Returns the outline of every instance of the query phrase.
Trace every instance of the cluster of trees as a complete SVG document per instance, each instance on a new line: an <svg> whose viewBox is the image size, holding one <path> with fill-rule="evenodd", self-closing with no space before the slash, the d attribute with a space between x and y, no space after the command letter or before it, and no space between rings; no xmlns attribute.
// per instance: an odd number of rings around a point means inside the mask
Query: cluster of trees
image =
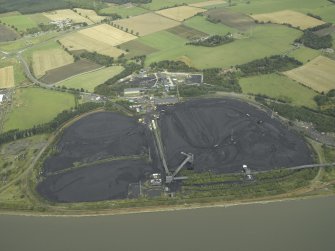
<svg viewBox="0 0 335 251"><path fill-rule="evenodd" d="M45 24L41 23L37 26L39 27L28 28L26 31L27 34L33 34L41 31L44 32L52 30L56 30L57 28L58 27L54 24Z"/></svg>
<svg viewBox="0 0 335 251"><path fill-rule="evenodd" d="M327 94L321 94L314 97L314 99L318 105L319 106L331 105L335 105L335 89L331 89Z"/></svg>
<svg viewBox="0 0 335 251"><path fill-rule="evenodd" d="M212 86L215 91L217 91L238 92L238 93L242 91L237 77L235 73L231 72L225 73L224 74L220 68L212 68L210 69L206 69L203 71L204 83L205 83Z"/></svg>
<svg viewBox="0 0 335 251"><path fill-rule="evenodd" d="M105 23L106 22L111 21L119 19L123 18L122 17L122 16L116 13L105 13L102 15L110 17L109 18L109 20L106 19Z"/></svg>
<svg viewBox="0 0 335 251"><path fill-rule="evenodd" d="M295 59L291 57L278 55L275 55L270 57L266 57L262 59L258 59L242 65L237 65L237 67L241 72L242 76L248 76L273 73L279 71L286 71L297 67L302 65L302 63Z"/></svg>
<svg viewBox="0 0 335 251"><path fill-rule="evenodd" d="M166 70L170 72L196 72L200 71L195 68L189 66L185 63L181 61L175 61L163 60L165 61L155 62L150 65L150 66L153 70L158 71Z"/></svg>
<svg viewBox="0 0 335 251"><path fill-rule="evenodd" d="M142 65L134 63L131 63L124 65L124 70L120 73L116 75L102 84L96 87L94 91L99 94L104 95L109 95L114 96L118 94L125 88L126 88L125 85L121 85L117 83L120 79L124 78L132 74L137 71L139 71L142 67Z"/></svg>
<svg viewBox="0 0 335 251"><path fill-rule="evenodd" d="M47 123L38 125L33 127L29 129L21 130L17 130L19 129L9 131L2 134L0 134L0 145L9 142L19 139L31 136L38 134L48 133L52 132L67 121L74 117L79 115L96 109L100 107L104 107L102 103L97 103L89 102L77 106L77 108L72 110L66 110L60 113L51 121Z"/></svg>
<svg viewBox="0 0 335 251"><path fill-rule="evenodd" d="M262 103L277 112L278 114L291 120L298 120L306 122L310 122L314 124L315 128L319 131L324 132L335 132L335 117L325 114L322 112L313 110L309 108L305 107L300 107L294 106L287 104L283 104L275 102L266 102L261 99L256 100Z"/></svg>
<svg viewBox="0 0 335 251"><path fill-rule="evenodd" d="M79 60L80 58L84 58L94 62L101 65L106 66L112 66L114 62L114 58L109 56L103 55L96 52L84 52L80 54L80 57L76 56L74 56L75 58L75 60Z"/></svg>
<svg viewBox="0 0 335 251"><path fill-rule="evenodd" d="M229 43L234 41L234 38L233 38L231 33L227 33L227 34L223 36L219 35L215 35L202 39L197 39L197 40L186 43L186 45L202 46L209 47L213 47Z"/></svg>
<svg viewBox="0 0 335 251"><path fill-rule="evenodd" d="M307 13L308 16L321 20L322 20L322 17L321 16L310 13Z"/></svg>
<svg viewBox="0 0 335 251"><path fill-rule="evenodd" d="M201 86L189 85L181 85L179 88L179 92L180 96L185 97L192 97L204 95L210 93L211 89L209 86L199 85Z"/></svg>
<svg viewBox="0 0 335 251"><path fill-rule="evenodd" d="M331 35L320 36L315 34L314 32L320 30L330 27L333 24L328 23L321 25L305 30L303 35L299 38L294 41L306 45L304 46L309 47L313 49L318 49L331 48L332 46L332 39Z"/></svg>

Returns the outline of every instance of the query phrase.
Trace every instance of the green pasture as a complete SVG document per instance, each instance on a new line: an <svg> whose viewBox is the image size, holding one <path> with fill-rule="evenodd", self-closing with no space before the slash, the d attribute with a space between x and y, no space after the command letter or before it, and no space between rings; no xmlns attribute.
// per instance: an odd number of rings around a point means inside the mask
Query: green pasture
<svg viewBox="0 0 335 251"><path fill-rule="evenodd" d="M227 68L238 64L242 64L256 59L278 54L284 54L293 49L292 42L301 35L301 31L280 25L270 25L260 25L250 31L246 38L236 40L231 43L215 47L206 47L185 45L185 40L177 36L167 32L161 32L142 37L140 41L159 50L147 56L146 65L163 60L177 60L181 58L186 59L191 65L200 69L206 68L219 67Z"/></svg>
<svg viewBox="0 0 335 251"><path fill-rule="evenodd" d="M6 24L7 25L13 26L17 28L19 32L20 31L25 31L29 28L32 28L37 27L37 23L30 17L26 15L12 15L14 16L9 16L1 17L0 20L1 22Z"/></svg>
<svg viewBox="0 0 335 251"><path fill-rule="evenodd" d="M297 82L292 80L285 76L278 74L269 74L267 75L262 75L245 78L240 79L240 84L242 88L243 93L248 94L259 94L266 95L272 98L285 100L297 105L301 106L305 106L315 108L316 104L312 98L318 94L311 89L310 89L302 85Z"/></svg>
<svg viewBox="0 0 335 251"><path fill-rule="evenodd" d="M21 65L16 58L8 58L0 60L0 68L6 67L9 66L13 66L14 70L14 77L15 85L19 85L20 84L26 80L25 74L21 66Z"/></svg>
<svg viewBox="0 0 335 251"><path fill-rule="evenodd" d="M72 77L69 79L58 83L58 86L65 86L69 88L73 88L78 89L82 88L86 91L93 92L95 87L103 83L114 76L118 74L123 70L123 66L113 66L111 67L110 67L95 71L87 73Z"/></svg>
<svg viewBox="0 0 335 251"><path fill-rule="evenodd" d="M8 131L14 129L25 129L30 128L36 125L47 122L51 120L59 113L64 110L74 107L75 103L73 95L68 93L58 92L40 88L20 88L22 89L17 89L14 98L13 109L8 115L5 121L4 126L4 131Z"/></svg>
<svg viewBox="0 0 335 251"><path fill-rule="evenodd" d="M316 50L306 47L300 47L300 48L291 52L287 54L288 56L296 58L296 59L305 64L306 63L320 55L321 53L320 51Z"/></svg>
<svg viewBox="0 0 335 251"><path fill-rule="evenodd" d="M210 22L206 20L206 17L202 16L195 16L185 21L184 24L185 25L189 27L193 28L208 34L211 35L224 35L228 33L228 32L232 33L236 32L236 30L225 25L220 23L219 24L215 24Z"/></svg>
<svg viewBox="0 0 335 251"><path fill-rule="evenodd" d="M113 6L99 10L99 15L106 15L114 13L116 13L123 17L123 18L140 15L148 12L148 10L138 7L135 6L129 7L121 5L119 6Z"/></svg>
<svg viewBox="0 0 335 251"><path fill-rule="evenodd" d="M158 10L164 8L170 7L174 7L175 5L179 5L183 3L188 4L200 2L204 2L206 0L181 0L183 1L177 0L152 0L152 2L151 3L140 5L144 8L151 10Z"/></svg>

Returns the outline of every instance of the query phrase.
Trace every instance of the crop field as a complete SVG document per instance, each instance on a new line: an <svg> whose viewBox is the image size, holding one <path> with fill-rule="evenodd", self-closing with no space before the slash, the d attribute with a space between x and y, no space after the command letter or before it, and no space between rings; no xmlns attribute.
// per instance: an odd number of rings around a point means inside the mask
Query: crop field
<svg viewBox="0 0 335 251"><path fill-rule="evenodd" d="M19 61L15 58L8 58L0 60L0 68L13 67L15 85L19 85L20 84L26 80L26 77L24 72Z"/></svg>
<svg viewBox="0 0 335 251"><path fill-rule="evenodd" d="M251 37L237 40L231 43L215 47L204 47L184 45L187 41L166 31L150 35L140 38L140 41L159 50L147 56L146 65L163 60L176 60L182 58L188 58L191 65L200 69L218 67L228 68L235 65L249 62L253 60L276 54L281 54L293 48L291 44L301 33L300 31L279 25L260 25L253 29Z"/></svg>
<svg viewBox="0 0 335 251"><path fill-rule="evenodd" d="M9 15L11 16L0 17L0 22L1 20L2 24L6 24L12 26L13 26L19 30L17 31L25 31L29 28L33 28L37 27L37 23L31 18L27 15Z"/></svg>
<svg viewBox="0 0 335 251"><path fill-rule="evenodd" d="M171 28L179 25L180 23L178 22L153 13L147 13L145 14L125 19L118 20L114 22L114 23L123 27L123 28L127 28L134 31L134 34L138 33L140 37L141 36L142 36L154 33L163 30Z"/></svg>
<svg viewBox="0 0 335 251"><path fill-rule="evenodd" d="M61 44L62 44L71 51L81 50L85 50L93 52L95 51L101 54L107 55L113 57L117 57L125 52L123 51L113 46L115 46L136 39L137 37L118 29L106 24L102 24L100 25L82 30L64 37L59 40Z"/></svg>
<svg viewBox="0 0 335 251"><path fill-rule="evenodd" d="M167 9L159 10L161 11L156 11L156 13L169 18L180 22L185 20L196 15L196 14L201 13L206 11L206 9L204 9L188 6L178 6L180 7L176 7Z"/></svg>
<svg viewBox="0 0 335 251"><path fill-rule="evenodd" d="M335 89L335 70L334 72L335 66L335 61L331 59L321 56L319 56L308 63L300 67L283 73L292 79L297 81L319 92L326 92L332 89Z"/></svg>
<svg viewBox="0 0 335 251"><path fill-rule="evenodd" d="M208 34L213 35L225 35L229 32L234 34L237 30L220 23L219 24L215 24L208 21L206 19L204 16L196 16L194 17L189 19L184 22L184 25Z"/></svg>
<svg viewBox="0 0 335 251"><path fill-rule="evenodd" d="M181 3L190 4L196 3L198 2L202 2L205 0L183 0L182 2L179 0L152 0L151 3L146 4L142 4L141 7L151 10L158 10L170 7L174 7L181 4Z"/></svg>
<svg viewBox="0 0 335 251"><path fill-rule="evenodd" d="M125 51L128 50L127 54L126 55L127 58L133 58L134 56L138 56L147 55L154 52L158 51L158 50L141 42L139 39L137 39L121 44L119 48Z"/></svg>
<svg viewBox="0 0 335 251"><path fill-rule="evenodd" d="M205 13L206 15L212 19L216 20L229 27L240 30L241 31L246 31L255 26L255 23L253 19L247 15L240 13L238 13L226 8L214 8L216 9L212 9Z"/></svg>
<svg viewBox="0 0 335 251"><path fill-rule="evenodd" d="M299 61L305 64L306 63L307 63L320 55L322 53L318 50L315 50L307 47L303 47L302 45L302 47L287 54L288 56L296 58Z"/></svg>
<svg viewBox="0 0 335 251"><path fill-rule="evenodd" d="M32 66L34 74L37 78L39 78L43 76L48 71L66 65L70 64L74 62L73 56L61 49L53 49L49 50L45 50L37 51L33 52L32 59Z"/></svg>
<svg viewBox="0 0 335 251"><path fill-rule="evenodd" d="M73 23L82 23L86 22L88 25L93 24L93 22L87 18L84 17L69 9L65 9L61 10L57 10L48 12L44 12L43 15L49 19L53 21L69 19L71 19Z"/></svg>
<svg viewBox="0 0 335 251"><path fill-rule="evenodd" d="M289 10L284 10L286 11L282 11L269 13L253 15L251 16L256 20L262 22L268 22L280 24L288 24L292 25L292 26L303 30L324 24L325 22L321 20L314 18L298 12Z"/></svg>
<svg viewBox="0 0 335 251"><path fill-rule="evenodd" d="M208 0L210 1L206 1L197 3L189 4L189 5L194 7L198 7L200 8L214 5L218 5L227 3L226 1L222 0Z"/></svg>
<svg viewBox="0 0 335 251"><path fill-rule="evenodd" d="M14 97L14 105L12 111L8 115L5 121L4 126L4 131L8 131L14 129L25 129L30 128L36 125L47 122L54 118L57 114L64 110L74 107L74 98L72 94L60 92L53 91L40 88L22 88L16 90Z"/></svg>
<svg viewBox="0 0 335 251"><path fill-rule="evenodd" d="M0 68L0 89L6 88L10 88L14 86L15 85L14 76L14 70L13 66L6 66L8 67Z"/></svg>
<svg viewBox="0 0 335 251"><path fill-rule="evenodd" d="M227 99L196 100L178 104L174 106L161 107L165 110L160 113L159 124L165 151L168 166L174 167L179 165L183 158L180 152L194 153L194 172L200 172L225 173L240 172L242 165L246 164L253 170L267 170L275 168L293 166L312 163L311 153L307 145L301 137L289 130L277 120L273 120L268 114L246 103L237 100L225 98Z"/></svg>
<svg viewBox="0 0 335 251"><path fill-rule="evenodd" d="M314 33L319 36L323 36L333 34L335 34L335 25L333 25L333 26L319 30L315 32Z"/></svg>
<svg viewBox="0 0 335 251"><path fill-rule="evenodd" d="M95 71L81 74L73 77L64 81L59 82L57 85L60 86L65 86L69 88L81 89L82 88L86 91L93 92L95 87L103 83L114 76L118 74L123 70L123 66L113 66L111 67L110 67Z"/></svg>
<svg viewBox="0 0 335 251"><path fill-rule="evenodd" d="M116 13L124 18L131 17L143 14L148 12L148 10L136 6L130 5L132 6L124 5L114 5L116 6L111 6L107 8L101 9L99 12L99 14L104 15L113 14L111 13Z"/></svg>
<svg viewBox="0 0 335 251"><path fill-rule="evenodd" d="M100 65L87 60L79 60L75 62L52 70L47 71L45 75L40 79L42 82L47 83L53 84L66 79L75 75L95 70L102 67Z"/></svg>
<svg viewBox="0 0 335 251"><path fill-rule="evenodd" d="M190 27L188 27L184 25L182 25L166 30L169 32L173 34L189 40L196 39L207 36L209 35L205 33Z"/></svg>
<svg viewBox="0 0 335 251"><path fill-rule="evenodd" d="M16 32L9 28L3 25L0 25L0 34L1 34L0 38L0 42L4 42L16 40L16 39L20 37L19 36Z"/></svg>
<svg viewBox="0 0 335 251"><path fill-rule="evenodd" d="M293 104L300 106L304 106L312 108L316 108L316 104L313 99L317 94L316 92L292 80L285 76L277 74L267 74L269 75L252 76L254 77L242 78L240 81L240 85L242 88L243 93L250 94L257 94L266 95L272 98L284 100Z"/></svg>
<svg viewBox="0 0 335 251"><path fill-rule="evenodd" d="M93 10L77 8L75 8L75 9L80 16L81 14L81 16L86 18L90 20L94 23L99 23L107 17L97 15L97 13Z"/></svg>

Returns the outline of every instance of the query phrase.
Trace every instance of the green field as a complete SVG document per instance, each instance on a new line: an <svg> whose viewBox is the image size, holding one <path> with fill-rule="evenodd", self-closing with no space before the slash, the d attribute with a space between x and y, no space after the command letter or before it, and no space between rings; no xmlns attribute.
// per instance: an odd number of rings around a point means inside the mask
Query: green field
<svg viewBox="0 0 335 251"><path fill-rule="evenodd" d="M53 91L40 88L23 88L21 89L17 89L14 98L13 107L12 111L8 114L7 118L4 124L4 131L8 131L12 129L25 129L30 128L36 125L47 122L54 118L57 114L64 110L74 107L74 98L72 94Z"/></svg>
<svg viewBox="0 0 335 251"><path fill-rule="evenodd" d="M206 0L181 0L183 1L177 0L152 0L152 2L151 3L140 5L144 8L146 8L150 10L158 10L164 8L170 7L174 7L175 5L179 5L183 3L187 4L200 2L204 2Z"/></svg>
<svg viewBox="0 0 335 251"><path fill-rule="evenodd" d="M332 3L326 0L250 0L252 1L245 0L242 1L238 1L236 5L237 6L229 7L237 12L241 12L247 14L258 14L277 11L291 9L289 10L294 10L306 13L310 12L314 13L314 10L319 8L323 6L326 8L333 5Z"/></svg>
<svg viewBox="0 0 335 251"><path fill-rule="evenodd" d="M224 35L228 33L228 32L232 33L236 32L236 30L227 26L226 26L223 24L215 24L210 22L206 20L206 17L202 16L194 16L194 17L187 20L183 23L187 26L198 30L208 34L211 35Z"/></svg>
<svg viewBox="0 0 335 251"><path fill-rule="evenodd" d="M62 82L58 83L58 86L65 86L69 88L73 88L78 89L82 88L86 91L93 92L95 87L103 83L114 76L121 72L124 68L121 66L114 66L110 67L99 70L92 72L82 74L71 78Z"/></svg>
<svg viewBox="0 0 335 251"><path fill-rule="evenodd" d="M215 47L185 46L185 40L168 32L161 32L142 37L140 41L150 46L160 50L147 56L146 65L148 65L153 62L164 60L177 60L181 58L186 59L189 63L191 65L200 69L205 68L218 67L222 67L226 68L234 65L241 64L260 58L277 54L282 54L292 49L292 42L301 35L300 31L279 25L261 25L253 29L248 38L240 39L225 45Z"/></svg>
<svg viewBox="0 0 335 251"><path fill-rule="evenodd" d="M17 27L18 31L25 31L29 28L32 28L37 27L37 23L30 17L25 15L14 15L16 16L11 16L1 17L0 20L1 22L11 26Z"/></svg>
<svg viewBox="0 0 335 251"><path fill-rule="evenodd" d="M290 101L294 104L301 106L305 106L315 108L316 104L312 98L318 94L310 89L290 79L285 76L277 74L267 74L269 75L252 76L254 77L243 78L239 81L242 88L243 93L250 94L259 94L266 95L272 98L281 99L285 100Z"/></svg>
<svg viewBox="0 0 335 251"><path fill-rule="evenodd" d="M320 51L316 50L306 47L302 47L300 48L289 53L288 52L288 56L296 58L298 60L303 63L306 63L320 55L321 53Z"/></svg>
<svg viewBox="0 0 335 251"><path fill-rule="evenodd" d="M122 6L113 6L106 8L102 9L98 12L100 16L101 15L107 15L112 13L116 13L123 17L124 18L138 15L143 14L148 12L148 10L138 7L134 6L130 7L126 7L121 5Z"/></svg>

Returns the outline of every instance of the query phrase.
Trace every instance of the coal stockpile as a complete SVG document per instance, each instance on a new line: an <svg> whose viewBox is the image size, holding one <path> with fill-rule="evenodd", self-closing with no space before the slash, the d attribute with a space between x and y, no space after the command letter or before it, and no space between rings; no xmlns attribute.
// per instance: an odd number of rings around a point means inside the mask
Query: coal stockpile
<svg viewBox="0 0 335 251"><path fill-rule="evenodd" d="M150 141L147 139L145 126L138 123L136 119L119 114L110 112L101 112L86 117L78 121L66 129L60 140L56 145L57 153L48 158L44 165L44 171L46 174L58 171L72 167L75 162L85 163L92 162L112 156L123 156L138 155L147 152Z"/></svg>
<svg viewBox="0 0 335 251"><path fill-rule="evenodd" d="M62 173L49 176L37 186L37 191L44 197L56 202L84 202L97 201L127 198L129 184L137 182L143 178L145 174L149 174L153 172L151 165L142 160L117 160L106 163L93 165L85 168L75 169L65 173Z"/></svg>
<svg viewBox="0 0 335 251"><path fill-rule="evenodd" d="M173 170L183 161L184 157L181 152L194 153L194 168L196 172L210 171L216 173L240 172L243 165L247 165L250 169L255 171L268 170L281 167L289 167L313 163L312 153L302 137L291 131L277 120L272 118L266 113L244 102L232 99L226 99L197 100L179 104L172 106L160 107L161 112L159 121L160 131L169 168Z"/></svg>

